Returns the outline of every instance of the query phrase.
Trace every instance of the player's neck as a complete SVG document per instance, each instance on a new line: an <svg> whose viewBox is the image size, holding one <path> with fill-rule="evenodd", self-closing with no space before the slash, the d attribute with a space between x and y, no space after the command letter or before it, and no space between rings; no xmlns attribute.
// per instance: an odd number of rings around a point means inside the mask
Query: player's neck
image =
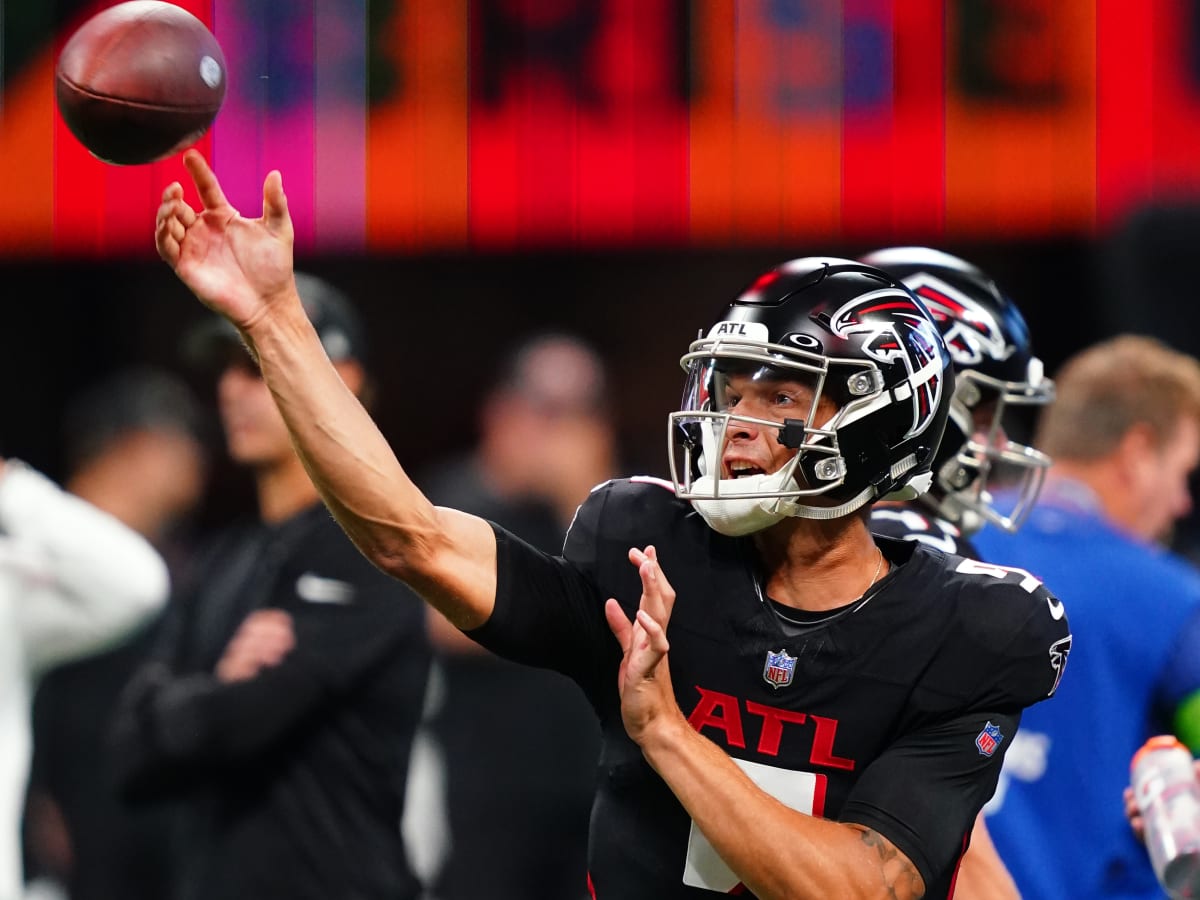
<svg viewBox="0 0 1200 900"><path fill-rule="evenodd" d="M755 535L755 544L764 569L766 595L781 603L801 610L818 611L838 608L854 601L887 572L888 567L861 516L852 516L828 522L791 519Z"/></svg>

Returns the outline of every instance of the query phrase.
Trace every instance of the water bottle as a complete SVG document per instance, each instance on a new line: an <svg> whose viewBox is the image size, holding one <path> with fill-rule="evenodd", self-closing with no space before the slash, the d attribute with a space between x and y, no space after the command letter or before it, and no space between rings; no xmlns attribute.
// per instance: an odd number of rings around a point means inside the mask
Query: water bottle
<svg viewBox="0 0 1200 900"><path fill-rule="evenodd" d="M1154 871L1161 884L1171 898L1200 898L1200 783L1196 778L1191 751L1173 736L1161 735L1149 739L1134 755L1131 762L1131 779L1135 800L1143 818L1145 842Z"/></svg>

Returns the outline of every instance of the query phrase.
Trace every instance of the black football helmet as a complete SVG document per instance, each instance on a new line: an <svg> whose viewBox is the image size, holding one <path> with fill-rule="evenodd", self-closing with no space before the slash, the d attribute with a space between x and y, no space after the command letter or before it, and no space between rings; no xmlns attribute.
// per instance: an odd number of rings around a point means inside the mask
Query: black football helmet
<svg viewBox="0 0 1200 900"><path fill-rule="evenodd" d="M887 494L909 499L929 487L933 458L944 427L954 386L952 364L942 339L927 310L897 278L863 263L838 258L811 257L791 260L765 273L730 304L720 319L680 359L687 376L682 408L670 415L670 461L677 495L690 500L713 526L726 534L749 533L789 515L823 520L844 516ZM723 380L732 370L776 380L807 382L814 396L806 417L776 421L750 419L722 408ZM781 472L723 479L720 458L730 424L739 420L776 430L779 442L798 451ZM769 516L707 515L721 502L749 504ZM837 409L824 421L815 421L822 397L832 400Z"/></svg>
<svg viewBox="0 0 1200 900"><path fill-rule="evenodd" d="M861 260L899 278L921 299L938 325L956 368L956 387L944 436L933 465L935 477L931 491L922 499L941 517L955 523L968 535L990 522L1009 532L1018 530L1037 498L1051 459L1031 446L1012 440L1013 423L1004 424L1009 408L1048 404L1054 398L1054 383L1045 376L1043 364L1033 353L1028 327L1016 306L986 273L958 257L926 247L895 247L870 253Z"/></svg>

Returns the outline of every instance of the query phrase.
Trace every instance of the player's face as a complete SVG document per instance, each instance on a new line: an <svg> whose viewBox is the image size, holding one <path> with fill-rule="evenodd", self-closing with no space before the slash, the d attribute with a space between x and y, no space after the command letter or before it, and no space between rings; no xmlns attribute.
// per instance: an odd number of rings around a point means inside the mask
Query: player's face
<svg viewBox="0 0 1200 900"><path fill-rule="evenodd" d="M797 452L779 442L779 429L748 420L783 423L787 420L812 421L818 425L829 420L837 409L832 402L822 397L813 415L814 388L811 383L763 374L761 369L757 374L729 374L718 384L717 409L731 415L722 452L722 477L727 479L759 474L771 474L783 467Z"/></svg>
<svg viewBox="0 0 1200 900"><path fill-rule="evenodd" d="M998 400L990 399L977 404L971 411L974 431L973 438L981 444L990 444L996 447L1002 446L1007 439L1002 424L994 422ZM996 425L995 432L991 429Z"/></svg>
<svg viewBox="0 0 1200 900"><path fill-rule="evenodd" d="M292 453L288 431L267 386L256 369L247 360L228 363L218 380L218 407L230 455L236 463L255 467L275 465Z"/></svg>
<svg viewBox="0 0 1200 900"><path fill-rule="evenodd" d="M1200 462L1200 425L1190 418L1183 418L1175 432L1142 470L1139 513L1135 527L1139 535L1150 540L1164 540L1169 537L1175 522L1189 514L1194 505L1189 488L1189 478Z"/></svg>

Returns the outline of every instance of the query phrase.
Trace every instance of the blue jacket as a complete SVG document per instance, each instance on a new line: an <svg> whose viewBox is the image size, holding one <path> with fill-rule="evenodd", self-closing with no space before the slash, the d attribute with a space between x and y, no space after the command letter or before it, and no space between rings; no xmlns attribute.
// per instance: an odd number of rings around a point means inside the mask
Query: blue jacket
<svg viewBox="0 0 1200 900"><path fill-rule="evenodd" d="M1063 481L1049 486L1022 531L1013 536L988 527L974 539L984 559L1029 570L1068 605L1074 641L1068 671L1053 701L1027 709L1006 760L997 792L987 809L989 831L1025 898L1162 898L1143 846L1133 836L1124 817L1122 796L1132 755L1150 734L1168 732L1175 705L1200 687L1200 575L1182 559L1119 531L1102 517L1095 499L1084 486Z"/></svg>

